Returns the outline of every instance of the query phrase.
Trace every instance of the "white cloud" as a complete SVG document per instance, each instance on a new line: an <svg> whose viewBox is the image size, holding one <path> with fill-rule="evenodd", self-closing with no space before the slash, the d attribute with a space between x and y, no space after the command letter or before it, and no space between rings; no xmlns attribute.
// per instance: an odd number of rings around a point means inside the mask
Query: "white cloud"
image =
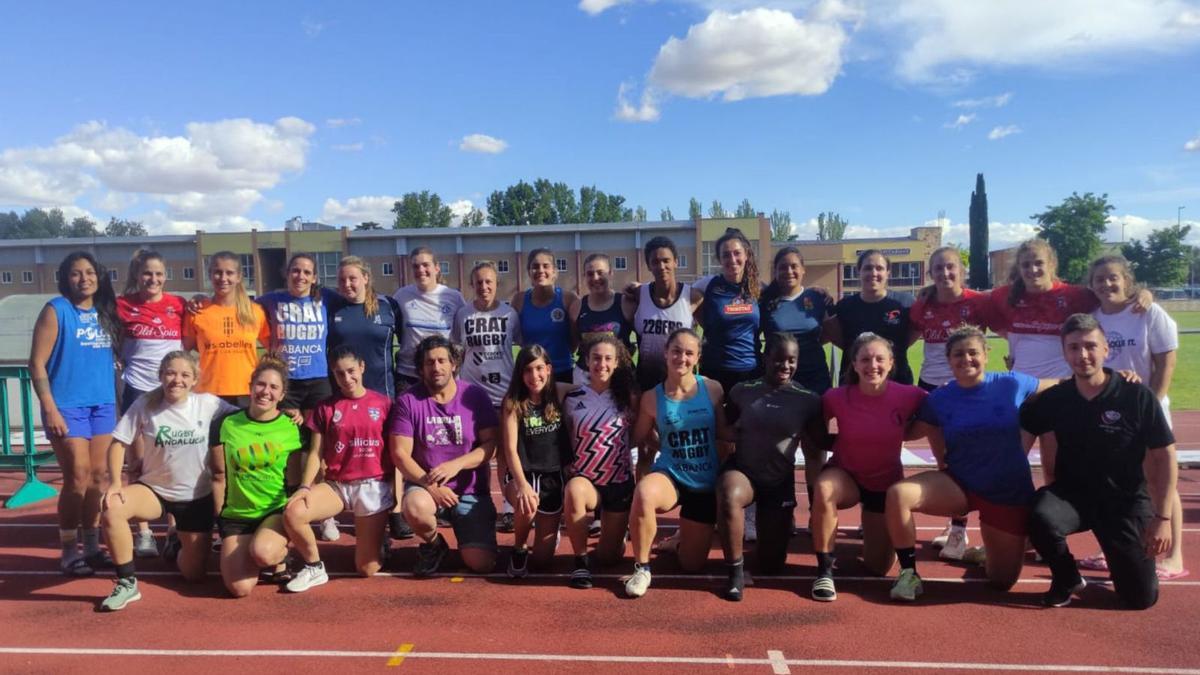
<svg viewBox="0 0 1200 675"><path fill-rule="evenodd" d="M683 39L671 37L661 46L650 73L649 81L663 90L686 97L699 98L720 94L725 101L737 101L745 98L781 95L818 95L827 91L840 71L847 35L839 23L800 19L786 11L757 8L737 13L714 11L702 22L691 26Z"/></svg>
<svg viewBox="0 0 1200 675"><path fill-rule="evenodd" d="M356 142L358 143L342 144L335 144L330 146L332 150L340 152L359 152L363 150L366 145L362 142Z"/></svg>
<svg viewBox="0 0 1200 675"><path fill-rule="evenodd" d="M314 38L320 35L326 27L325 23L316 21L308 18L305 18L301 23L301 27L307 36Z"/></svg>
<svg viewBox="0 0 1200 675"><path fill-rule="evenodd" d="M104 191L92 196L93 204L107 211L121 211L142 200L160 201L163 205L153 222L165 223L178 221L208 229L244 222L246 212L262 199L262 192L278 185L286 175L304 170L314 125L298 118L286 117L269 124L242 118L187 124L185 136L141 136L129 130L95 121L85 123L46 146L0 150L0 203L29 206L50 206L75 202L91 191Z"/></svg>
<svg viewBox="0 0 1200 675"><path fill-rule="evenodd" d="M361 196L349 198L344 202L331 198L327 198L323 205L321 221L332 224L356 225L362 222L376 222L386 226L394 221L394 215L391 210L400 197L388 196Z"/></svg>
<svg viewBox="0 0 1200 675"><path fill-rule="evenodd" d="M657 121L660 116L653 91L649 88L643 90L641 96L640 103L636 106L627 99L627 92L630 87L625 82L619 86L617 98L617 105L614 115L618 120L628 122L646 122Z"/></svg>
<svg viewBox="0 0 1200 675"><path fill-rule="evenodd" d="M1198 136L1189 140L1185 143L1183 147L1185 151L1191 152L1200 151L1200 134Z"/></svg>
<svg viewBox="0 0 1200 675"><path fill-rule="evenodd" d="M333 118L327 119L325 123L328 128L338 128L350 126L357 126L361 124L361 119L357 117L351 118Z"/></svg>
<svg viewBox="0 0 1200 675"><path fill-rule="evenodd" d="M461 151L470 152L492 154L498 154L507 149L508 145L506 141L484 134L477 133L468 135L463 137L458 147Z"/></svg>
<svg viewBox="0 0 1200 675"><path fill-rule="evenodd" d="M472 209L476 208L473 202L469 199L460 199L446 205L451 209L452 216L451 227L457 227L461 225L463 219ZM486 208L480 208L483 214L486 222L487 212Z"/></svg>
<svg viewBox="0 0 1200 675"><path fill-rule="evenodd" d="M615 6L632 2L632 0L580 0L578 7L581 11L593 16L597 15Z"/></svg>
<svg viewBox="0 0 1200 675"><path fill-rule="evenodd" d="M1175 226L1177 222L1176 218L1160 219L1151 219L1131 214L1124 215L1110 215L1107 220L1107 229L1104 237L1104 241L1111 242L1130 241L1134 239L1138 239L1144 242L1150 233L1157 230ZM1194 245L1200 243L1200 227L1193 221L1184 218L1180 221L1185 225L1192 224L1192 229L1186 240Z"/></svg>
<svg viewBox="0 0 1200 675"><path fill-rule="evenodd" d="M1108 0L1099 12L1093 0L1010 0L1006 2L962 2L958 0L892 0L874 7L875 18L882 32L895 35L899 43L898 72L908 80L923 81L969 78L971 69L983 66L1018 66L1051 67L1084 62L1102 56L1141 52L1170 52L1183 45L1200 42L1200 14L1194 4L1185 0Z"/></svg>
<svg viewBox="0 0 1200 675"><path fill-rule="evenodd" d="M267 230L267 225L261 221L241 216L227 216L213 220L197 221L176 219L169 214L159 210L155 210L138 216L132 219L141 221L148 231L154 234L191 234L198 230L203 230L207 232L244 232L252 229Z"/></svg>
<svg viewBox="0 0 1200 675"><path fill-rule="evenodd" d="M970 114L960 114L954 122L945 124L945 128L959 129L969 124L976 118L976 114L972 113Z"/></svg>
<svg viewBox="0 0 1200 675"><path fill-rule="evenodd" d="M1015 125L995 126L988 134L988 140L997 140L1002 139L1008 136L1020 133L1021 129Z"/></svg>
<svg viewBox="0 0 1200 675"><path fill-rule="evenodd" d="M952 103L953 107L968 108L997 108L1004 107L1011 99L1013 95L1010 91L998 95L971 99L958 100Z"/></svg>

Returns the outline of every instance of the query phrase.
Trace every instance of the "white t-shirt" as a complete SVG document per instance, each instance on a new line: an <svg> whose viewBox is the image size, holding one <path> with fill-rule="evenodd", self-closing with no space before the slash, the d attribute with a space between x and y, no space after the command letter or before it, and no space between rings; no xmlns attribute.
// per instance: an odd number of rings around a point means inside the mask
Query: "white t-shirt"
<svg viewBox="0 0 1200 675"><path fill-rule="evenodd" d="M1152 304L1145 313L1135 313L1131 305L1114 314L1106 314L1100 309L1094 310L1092 314L1102 326L1108 341L1110 352L1105 365L1114 370L1132 370L1142 378L1143 384L1149 385L1152 369L1152 355L1178 350L1179 343L1177 324L1158 304Z"/></svg>
<svg viewBox="0 0 1200 675"><path fill-rule="evenodd" d="M212 493L211 473L209 466L209 428L214 419L239 409L211 394L193 392L183 401L174 405L162 403L154 410L147 410L148 394L139 397L117 424L112 434L114 439L128 445L132 444L139 433L143 438L142 474L136 481L149 487L164 500L172 502L192 501Z"/></svg>
<svg viewBox="0 0 1200 675"><path fill-rule="evenodd" d="M499 407L510 383L514 366L513 346L522 344L519 315L508 302L500 302L494 310L480 311L472 304L468 303L458 310L454 316L451 340L463 346L465 351L461 374L462 379L477 385L485 390L494 406Z"/></svg>
<svg viewBox="0 0 1200 675"><path fill-rule="evenodd" d="M400 349L396 359L396 370L403 375L412 378L417 376L413 360L417 347L421 340L432 335L440 335L449 338L456 312L466 304L462 295L458 290L439 284L429 292L422 293L414 283L398 289L392 296L400 306L402 318Z"/></svg>

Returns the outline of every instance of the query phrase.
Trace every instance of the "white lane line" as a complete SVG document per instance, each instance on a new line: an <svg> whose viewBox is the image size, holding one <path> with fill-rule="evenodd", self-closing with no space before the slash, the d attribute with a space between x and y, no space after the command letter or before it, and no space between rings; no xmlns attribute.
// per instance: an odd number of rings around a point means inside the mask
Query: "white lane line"
<svg viewBox="0 0 1200 675"><path fill-rule="evenodd" d="M53 523L0 523L0 528L58 528L57 524ZM919 526L914 529L921 531L935 531L940 532L944 530L946 526ZM676 524L665 523L658 526L658 530L674 530L679 528ZM164 523L157 523L150 526L152 530L165 531L169 527ZM1183 527L1180 532L1189 533L1200 533L1200 527ZM839 526L838 531L843 532L858 531L858 526ZM338 527L343 530L353 531L353 523L343 523L339 522ZM978 526L969 526L967 531L981 531ZM322 544L331 542L317 541ZM802 536L798 534L794 536Z"/></svg>
<svg viewBox="0 0 1200 675"><path fill-rule="evenodd" d="M785 659L780 651L768 651L769 658L700 657L566 654L459 652L423 652L414 650L405 654L406 659L478 661L556 662L615 664L650 664L771 666L775 673L789 673L788 666L862 669L981 670L1027 672L1077 672L1132 673L1152 675L1200 675L1200 669L1112 665L1055 663L1043 664L968 662L938 662L817 659ZM183 649L0 647L0 654L31 656L106 656L219 657L387 659L394 656L394 651L257 650Z"/></svg>
<svg viewBox="0 0 1200 675"><path fill-rule="evenodd" d="M654 578L679 581L727 581L726 575L684 574L661 574L656 572ZM498 572L483 574L464 572L437 574L433 578L493 579L512 580L506 573ZM0 577L10 576L21 577L64 576L62 571L56 570L0 570ZM988 584L987 578L937 577L922 577L923 582L966 584ZM816 579L816 575L754 575L754 579L781 581L812 581ZM895 583L894 577L858 576L835 576L836 581ZM538 579L570 579L570 573L531 573L525 578ZM1200 587L1200 580L1159 581L1160 586ZM167 577L180 576L176 571L137 571L137 577ZM415 574L404 572L376 572L375 577L413 578ZM1085 576L1089 585L1111 586L1111 580L1096 576ZM629 574L613 573L594 573L593 579L625 579ZM1021 578L1016 583L1023 584L1049 584L1049 578ZM352 572L326 571L329 577L360 578L359 574ZM90 578L113 578L113 573L103 573ZM216 571L207 571L207 577L219 577L220 573ZM518 582L513 582L513 586L519 586ZM85 579L89 577L67 579Z"/></svg>
<svg viewBox="0 0 1200 675"><path fill-rule="evenodd" d="M768 650L767 655L774 675L790 675L791 673L788 663L781 650Z"/></svg>

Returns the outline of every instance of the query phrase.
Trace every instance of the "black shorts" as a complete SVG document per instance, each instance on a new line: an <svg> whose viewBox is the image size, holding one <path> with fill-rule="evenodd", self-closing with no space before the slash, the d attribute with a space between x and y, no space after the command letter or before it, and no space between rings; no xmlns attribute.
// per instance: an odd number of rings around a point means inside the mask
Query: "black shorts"
<svg viewBox="0 0 1200 675"><path fill-rule="evenodd" d="M605 485L593 485L598 494L598 511L602 510L605 513L627 513L631 507L635 486L635 482L631 479L620 483L612 483Z"/></svg>
<svg viewBox="0 0 1200 675"><path fill-rule="evenodd" d="M852 476L847 472L851 480L855 482L860 494L860 502L863 512L868 512L882 514L886 512L886 491L874 491L867 489ZM836 465L826 465L832 467Z"/></svg>
<svg viewBox="0 0 1200 675"><path fill-rule="evenodd" d="M794 474L777 483L770 483L756 480L736 464L737 455L736 453L721 467L721 473L736 471L743 474L749 481L754 494L752 503L761 509L768 509L792 511L797 506Z"/></svg>
<svg viewBox="0 0 1200 675"><path fill-rule="evenodd" d="M125 381L121 391L121 403L118 414L118 418L124 415L138 398L148 392L137 389Z"/></svg>
<svg viewBox="0 0 1200 675"><path fill-rule="evenodd" d="M922 379L918 379L917 386L927 392L931 392L937 389L940 386L928 382Z"/></svg>
<svg viewBox="0 0 1200 675"><path fill-rule="evenodd" d="M217 521L219 533L222 539L229 537L251 534L250 535L254 534L261 524L268 518L272 516L283 512L284 508L279 508L259 518L253 519L238 519L234 518L218 517Z"/></svg>
<svg viewBox="0 0 1200 675"><path fill-rule="evenodd" d="M524 475L525 479L537 493L539 499L537 512L541 514L556 515L562 512L563 505L564 485L562 471L546 472L537 472L525 471ZM512 481L511 474L505 474L505 485Z"/></svg>
<svg viewBox="0 0 1200 675"><path fill-rule="evenodd" d="M697 491L681 485L675 478L664 472L657 472L669 479L677 493L676 505L680 510L680 517L692 521L707 524L715 524L717 519L716 495L714 491Z"/></svg>
<svg viewBox="0 0 1200 675"><path fill-rule="evenodd" d="M332 387L328 378L310 378L312 379L289 380L287 393L278 407L282 409L312 410L322 401L332 396Z"/></svg>
<svg viewBox="0 0 1200 675"><path fill-rule="evenodd" d="M150 490L158 499L164 514L168 514L174 517L176 530L183 532L206 533L211 532L215 520L214 509L214 499L211 493L205 496L189 501L168 501L156 493L152 487L139 482Z"/></svg>

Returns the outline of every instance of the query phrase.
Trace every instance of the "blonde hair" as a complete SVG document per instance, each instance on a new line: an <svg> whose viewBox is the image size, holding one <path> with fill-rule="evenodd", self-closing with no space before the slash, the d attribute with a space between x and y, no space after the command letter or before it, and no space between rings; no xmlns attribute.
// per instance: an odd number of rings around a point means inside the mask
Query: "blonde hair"
<svg viewBox="0 0 1200 675"><path fill-rule="evenodd" d="M1058 281L1057 271L1058 263L1058 257L1056 252L1047 240L1039 238L1034 238L1022 242L1018 247L1009 272L1008 279L1011 286L1008 298L1008 305L1015 307L1021 298L1027 291L1024 281L1020 273L1020 260L1023 255L1040 253L1045 255L1050 276L1052 282Z"/></svg>
<svg viewBox="0 0 1200 675"><path fill-rule="evenodd" d="M191 368L194 376L197 381L199 380L199 368L197 359L191 352L180 350L176 350L170 352L164 356L160 363L158 370L158 374L160 381L160 385L146 394L147 400L147 408L156 408L163 402L165 395L163 388L161 384L161 379L169 363L176 360L183 360L187 362Z"/></svg>
<svg viewBox="0 0 1200 675"><path fill-rule="evenodd" d="M371 283L372 277L369 264L359 256L349 255L342 258L339 263L339 270L345 267L357 267L367 281L367 291L364 303L364 314L368 317L373 317L379 312L378 307L379 303L377 295Z"/></svg>
<svg viewBox="0 0 1200 675"><path fill-rule="evenodd" d="M221 251L211 255L209 263L209 272L210 278L216 264L219 260L232 261L238 274L238 281L233 291L235 302L237 320L241 327L246 328L254 327L256 323L256 318L253 308L253 304L245 287L242 273L240 256L230 251Z"/></svg>

